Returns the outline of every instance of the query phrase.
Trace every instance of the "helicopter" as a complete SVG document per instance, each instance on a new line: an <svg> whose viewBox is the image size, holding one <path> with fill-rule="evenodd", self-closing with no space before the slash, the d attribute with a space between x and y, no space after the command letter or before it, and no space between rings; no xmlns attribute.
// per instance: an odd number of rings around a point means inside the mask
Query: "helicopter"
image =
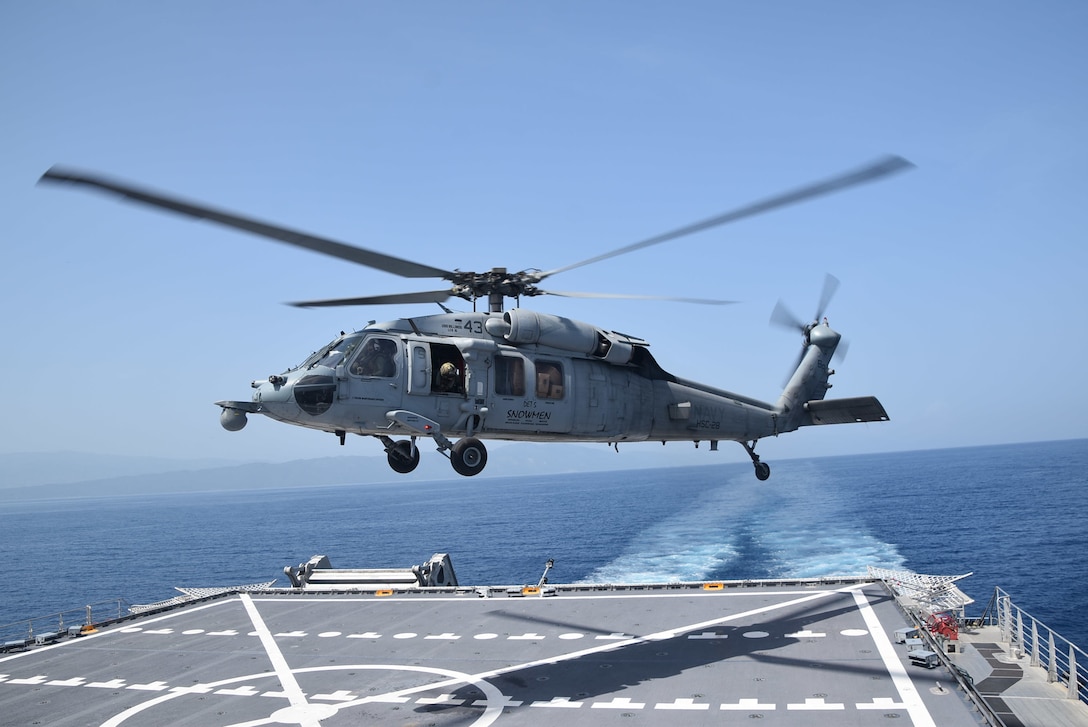
<svg viewBox="0 0 1088 727"><path fill-rule="evenodd" d="M459 475L472 476L483 471L489 457L483 439L517 441L622 443L642 441L707 441L714 452L720 441L737 441L751 458L757 479L768 480L771 468L754 450L759 440L813 425L887 421L888 415L876 396L825 399L834 370L829 367L843 337L828 325L824 312L839 282L828 274L815 316L804 322L779 303L770 321L800 331L804 345L791 377L776 402L768 402L679 377L664 370L651 354L646 340L599 326L520 307L521 298L545 295L581 298L628 298L719 305L733 301L544 290L538 284L551 276L900 172L914 165L899 156L887 156L870 164L578 262L546 271L528 269L513 273L500 266L483 272L451 271L250 218L94 173L53 166L39 181L80 185L174 213L198 218L407 278L438 278L449 284L437 290L290 303L298 308L433 303L444 312L371 323L356 332L343 333L291 369L251 382L251 399L218 401L221 425L230 432L242 430L249 414L260 414L284 423L333 433L343 446L348 434L374 437L381 443L392 471L411 473L420 461L419 441L430 439ZM473 311L457 313L443 304L452 297L472 302ZM487 311L476 311L479 300L487 300Z"/></svg>

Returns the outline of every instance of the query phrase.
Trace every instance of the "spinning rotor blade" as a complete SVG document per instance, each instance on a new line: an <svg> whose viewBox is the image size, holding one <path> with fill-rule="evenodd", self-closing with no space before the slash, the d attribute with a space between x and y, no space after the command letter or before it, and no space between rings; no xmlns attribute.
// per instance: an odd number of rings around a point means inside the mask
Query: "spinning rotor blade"
<svg viewBox="0 0 1088 727"><path fill-rule="evenodd" d="M783 386L787 384L803 360L809 338L809 331L823 320L824 313L840 284L839 280L830 274L825 274L825 279L815 318L811 321L804 321L791 312L780 299L776 304L770 318L770 323L781 327L800 332L804 335L806 346L802 348L792 368L784 381ZM848 342L844 339L840 338L834 354L840 362L844 360L849 347Z"/></svg>
<svg viewBox="0 0 1088 727"><path fill-rule="evenodd" d="M438 291L426 291L415 293L394 294L374 296L314 301L291 302L287 305L304 308L393 304L426 303L441 303L453 296L449 290L442 290Z"/></svg>
<svg viewBox="0 0 1088 727"><path fill-rule="evenodd" d="M552 292L540 290L535 284L549 276L708 229L873 180L907 169L913 165L901 157L889 156L860 169L805 186L685 227L563 267L544 272L534 268L511 273L504 267L494 267L484 272L449 271L258 220L103 176L54 166L41 177L40 182L76 184L118 195L125 199L179 214L212 222L407 278L438 278L452 283L448 290L361 297L292 303L300 307L320 307L357 305L440 302L455 296L471 301L487 298L493 311L501 311L503 299L547 294L565 297L592 298L618 298L683 302L723 306L734 301L599 293ZM838 283L827 283L817 315L819 320ZM794 323L792 314L787 325L803 327L801 322Z"/></svg>
<svg viewBox="0 0 1088 727"><path fill-rule="evenodd" d="M821 322L824 313L840 284L839 280L830 274L826 274L822 291L815 317L810 321L804 321L787 308L781 299L777 302L770 319L771 324L804 332L808 325Z"/></svg>
<svg viewBox="0 0 1088 727"><path fill-rule="evenodd" d="M671 240L809 199L841 190L848 187L873 181L885 176L914 167L912 163L894 154L857 170L805 186L675 230L563 267L540 273L535 277L538 282L546 277Z"/></svg>
<svg viewBox="0 0 1088 727"><path fill-rule="evenodd" d="M738 303L736 301L694 298L624 294L600 293L574 292L546 291L540 290L539 294L573 298L610 299L623 299L650 300L709 305L725 305Z"/></svg>
<svg viewBox="0 0 1088 727"><path fill-rule="evenodd" d="M819 322L822 320L824 313L840 284L839 280L830 274L826 274L818 309L813 320Z"/></svg>
<svg viewBox="0 0 1088 727"><path fill-rule="evenodd" d="M775 325L793 330L798 330L803 332L807 324L786 307L780 299L776 304L771 316L770 322Z"/></svg>
<svg viewBox="0 0 1088 727"><path fill-rule="evenodd" d="M409 278L432 277L451 279L451 272L271 224L118 181L54 166L42 176L40 181L79 184L117 194L130 200L195 218L207 220L341 259Z"/></svg>

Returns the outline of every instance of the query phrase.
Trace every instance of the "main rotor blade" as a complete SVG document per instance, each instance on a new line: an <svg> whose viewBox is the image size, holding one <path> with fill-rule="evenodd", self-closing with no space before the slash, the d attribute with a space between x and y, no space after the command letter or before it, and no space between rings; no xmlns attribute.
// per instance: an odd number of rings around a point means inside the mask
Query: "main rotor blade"
<svg viewBox="0 0 1088 727"><path fill-rule="evenodd" d="M708 305L723 305L734 304L739 301L694 298L625 294L574 292L547 291L539 290L537 294L551 295L559 297L605 299L626 299L659 301L678 302Z"/></svg>
<svg viewBox="0 0 1088 727"><path fill-rule="evenodd" d="M292 302L287 304L296 307L306 308L392 304L429 303L440 303L453 296L449 290L441 290L439 291L428 291L413 293L396 294L362 297L313 301Z"/></svg>
<svg viewBox="0 0 1088 727"><path fill-rule="evenodd" d="M546 277L692 234L785 206L861 184L913 167L912 163L901 157L892 155L884 158L859 169L808 185L672 231L569 265L539 274L538 281Z"/></svg>
<svg viewBox="0 0 1088 727"><path fill-rule="evenodd" d="M275 225L158 192L99 176L54 166L41 177L40 181L78 184L114 193L133 201L200 219L207 220L341 259L409 278L434 277L451 280L451 272Z"/></svg>

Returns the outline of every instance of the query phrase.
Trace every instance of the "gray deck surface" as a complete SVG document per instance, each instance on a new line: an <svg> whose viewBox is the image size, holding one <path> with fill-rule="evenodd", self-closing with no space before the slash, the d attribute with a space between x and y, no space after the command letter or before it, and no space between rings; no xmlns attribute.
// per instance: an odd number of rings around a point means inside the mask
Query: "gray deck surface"
<svg viewBox="0 0 1088 727"><path fill-rule="evenodd" d="M685 588L561 592L551 597L481 597L475 593L333 594L239 594L124 622L92 635L0 657L0 725L323 725L376 724L436 725L653 723L676 724L847 725L978 725L981 720L945 670L910 666L904 646L892 643L893 631L907 624L892 598L879 583L745 587L716 590Z"/></svg>

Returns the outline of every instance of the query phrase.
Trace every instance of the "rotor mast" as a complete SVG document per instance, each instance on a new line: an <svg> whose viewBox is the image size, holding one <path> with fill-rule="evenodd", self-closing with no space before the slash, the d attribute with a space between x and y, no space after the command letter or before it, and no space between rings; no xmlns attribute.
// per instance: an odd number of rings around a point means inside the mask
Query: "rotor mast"
<svg viewBox="0 0 1088 727"><path fill-rule="evenodd" d="M504 309L504 298L506 297L505 286L491 285L488 291L488 304L490 313L502 313ZM491 278L496 279L506 278L507 270L505 267L493 267L491 271Z"/></svg>

